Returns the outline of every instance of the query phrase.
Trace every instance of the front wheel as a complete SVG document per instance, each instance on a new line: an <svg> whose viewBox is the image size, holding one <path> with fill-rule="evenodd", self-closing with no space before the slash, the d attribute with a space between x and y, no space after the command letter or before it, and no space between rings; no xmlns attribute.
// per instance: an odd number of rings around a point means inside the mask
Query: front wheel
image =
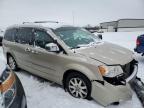
<svg viewBox="0 0 144 108"><path fill-rule="evenodd" d="M73 97L85 99L90 99L91 89L91 84L89 80L85 75L78 73L74 72L74 73L69 74L66 80L66 88L67 90Z"/></svg>

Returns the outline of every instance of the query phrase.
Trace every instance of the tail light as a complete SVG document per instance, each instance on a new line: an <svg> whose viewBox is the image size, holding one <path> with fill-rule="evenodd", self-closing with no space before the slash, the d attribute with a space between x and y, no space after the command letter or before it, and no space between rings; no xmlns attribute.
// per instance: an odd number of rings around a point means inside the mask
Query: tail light
<svg viewBox="0 0 144 108"><path fill-rule="evenodd" d="M140 45L140 41L141 40L137 39L136 44L139 45Z"/></svg>

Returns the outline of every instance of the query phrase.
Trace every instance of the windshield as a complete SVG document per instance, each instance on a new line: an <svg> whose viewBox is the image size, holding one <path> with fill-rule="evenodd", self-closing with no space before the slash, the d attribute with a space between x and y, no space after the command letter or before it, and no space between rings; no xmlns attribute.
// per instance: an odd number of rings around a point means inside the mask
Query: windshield
<svg viewBox="0 0 144 108"><path fill-rule="evenodd" d="M89 44L97 42L99 39L93 34L82 28L74 27L62 27L60 28L59 28L54 31L56 35L60 37L61 40L63 40L65 44L69 46L71 48L80 48L80 47L89 45Z"/></svg>

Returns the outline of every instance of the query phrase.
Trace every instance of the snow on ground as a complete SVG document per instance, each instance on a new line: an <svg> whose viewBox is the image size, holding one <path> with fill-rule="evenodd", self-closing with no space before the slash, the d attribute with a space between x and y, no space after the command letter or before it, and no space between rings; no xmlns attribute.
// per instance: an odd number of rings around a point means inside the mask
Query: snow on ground
<svg viewBox="0 0 144 108"><path fill-rule="evenodd" d="M103 36L103 40L106 41L112 42L112 43L120 45L129 49L133 51L134 48L136 44L137 35L138 36L144 33L144 32L107 32L102 34Z"/></svg>
<svg viewBox="0 0 144 108"><path fill-rule="evenodd" d="M64 91L61 86L55 84L53 85L48 81L39 79L39 78L30 74L29 73L22 70L19 72L17 72L17 74L22 82L23 85L26 93L28 104L28 108L105 108L103 107L94 101L90 101L81 99L78 99L74 98ZM138 32L124 33L120 32L122 33L104 33L103 35L104 39L103 40L115 43L128 48L132 50L135 46L135 40L137 36L138 35L142 33ZM119 104L121 105L115 106L109 106L106 108L142 108L141 104L137 97L135 93L134 94L132 100ZM144 57L142 57L138 54L134 54L136 55L136 58L139 62L139 70L138 75L142 78L144 78L144 74L142 74L144 70ZM2 60L5 60L3 55L2 48L0 48L0 57L4 59Z"/></svg>

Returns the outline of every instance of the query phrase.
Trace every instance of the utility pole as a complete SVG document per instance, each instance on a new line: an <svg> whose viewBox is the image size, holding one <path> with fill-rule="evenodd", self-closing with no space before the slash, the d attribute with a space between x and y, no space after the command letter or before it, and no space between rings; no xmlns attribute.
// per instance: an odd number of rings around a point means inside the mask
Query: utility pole
<svg viewBox="0 0 144 108"><path fill-rule="evenodd" d="M73 25L75 25L75 20L74 11L72 11L72 13Z"/></svg>

